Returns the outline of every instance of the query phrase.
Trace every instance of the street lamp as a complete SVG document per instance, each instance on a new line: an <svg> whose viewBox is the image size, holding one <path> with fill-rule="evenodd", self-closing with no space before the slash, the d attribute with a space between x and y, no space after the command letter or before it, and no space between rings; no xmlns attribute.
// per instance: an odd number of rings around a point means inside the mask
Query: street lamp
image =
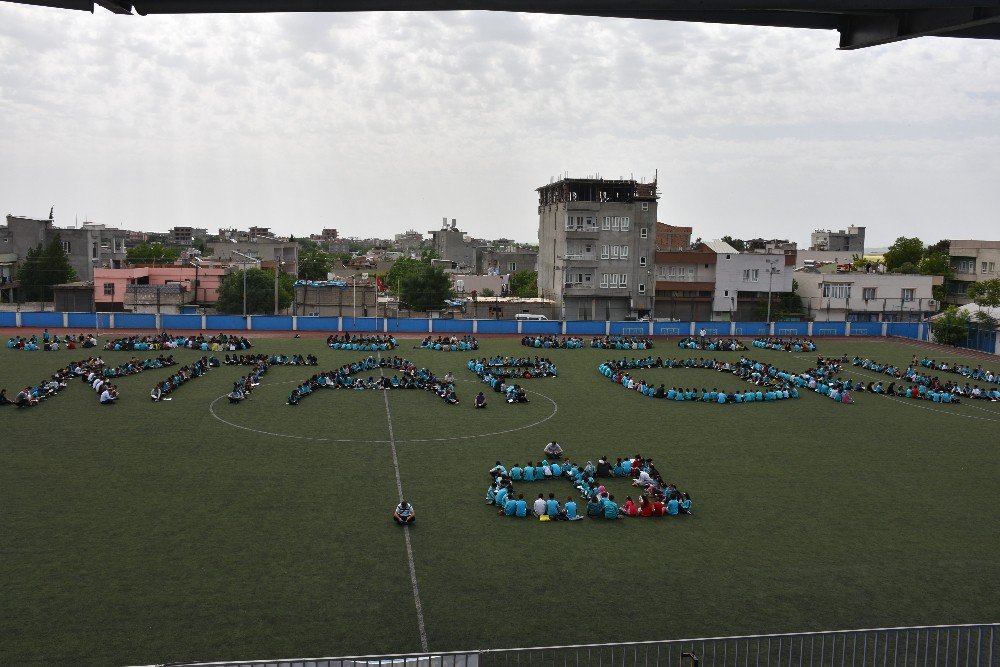
<svg viewBox="0 0 1000 667"><path fill-rule="evenodd" d="M247 299L246 276L246 270L245 266L246 262L240 262L242 268L243 278L243 317L247 318ZM259 263L258 259L234 250L230 252L254 263Z"/></svg>
<svg viewBox="0 0 1000 667"><path fill-rule="evenodd" d="M773 275L778 274L782 272L774 266L780 261L777 259L770 259L765 260L769 266L767 270L769 281L768 290L767 313L767 323L771 325L771 311L772 285Z"/></svg>
<svg viewBox="0 0 1000 667"><path fill-rule="evenodd" d="M194 287L194 300L197 305L199 300L198 296L199 278L199 273L202 262L199 258L195 257L191 257L187 260L190 265L195 266L196 272Z"/></svg>

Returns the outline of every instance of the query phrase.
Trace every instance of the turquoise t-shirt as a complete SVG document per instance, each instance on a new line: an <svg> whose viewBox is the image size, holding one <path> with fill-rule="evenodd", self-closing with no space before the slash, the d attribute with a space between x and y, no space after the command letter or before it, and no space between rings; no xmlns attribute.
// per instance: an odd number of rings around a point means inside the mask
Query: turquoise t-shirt
<svg viewBox="0 0 1000 667"><path fill-rule="evenodd" d="M512 499L507 499L504 505L505 516L514 516L516 509L516 501Z"/></svg>
<svg viewBox="0 0 1000 667"><path fill-rule="evenodd" d="M573 519L577 517L577 504L573 501L568 501L564 507L566 514L569 519Z"/></svg>
<svg viewBox="0 0 1000 667"><path fill-rule="evenodd" d="M557 516L559 509L559 502L553 499L546 500L546 512L548 516L553 517Z"/></svg>
<svg viewBox="0 0 1000 667"><path fill-rule="evenodd" d="M604 517L607 519L617 519L619 514L619 507L615 502L607 499L604 503Z"/></svg>
<svg viewBox="0 0 1000 667"><path fill-rule="evenodd" d="M527 516L527 501L521 499L516 500L516 508L515 513L517 517L523 518Z"/></svg>

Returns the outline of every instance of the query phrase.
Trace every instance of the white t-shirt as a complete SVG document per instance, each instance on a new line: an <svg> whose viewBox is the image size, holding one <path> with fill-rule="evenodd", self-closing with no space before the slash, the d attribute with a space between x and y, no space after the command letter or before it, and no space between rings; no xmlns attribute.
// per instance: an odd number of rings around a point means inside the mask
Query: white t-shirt
<svg viewBox="0 0 1000 667"><path fill-rule="evenodd" d="M401 502L396 508L396 512L399 516L404 517L410 516L412 513L412 505L408 504L404 507Z"/></svg>
<svg viewBox="0 0 1000 667"><path fill-rule="evenodd" d="M100 396L100 402L104 403L109 402L113 399L108 389L104 389Z"/></svg>
<svg viewBox="0 0 1000 667"><path fill-rule="evenodd" d="M546 513L546 503L543 498L539 498L534 501L533 510L536 515L540 516Z"/></svg>

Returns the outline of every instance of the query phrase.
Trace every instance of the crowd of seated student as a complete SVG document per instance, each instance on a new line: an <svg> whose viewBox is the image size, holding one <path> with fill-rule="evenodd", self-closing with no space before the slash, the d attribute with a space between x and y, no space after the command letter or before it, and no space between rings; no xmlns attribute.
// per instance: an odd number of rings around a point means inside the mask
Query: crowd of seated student
<svg viewBox="0 0 1000 667"><path fill-rule="evenodd" d="M201 334L194 336L171 335L167 331L159 334L141 336L137 335L111 340L104 345L104 350L112 351L131 350L138 351L172 349L182 348L216 352L221 351L237 351L249 349L252 345L249 340L241 336L222 334L207 337Z"/></svg>
<svg viewBox="0 0 1000 667"><path fill-rule="evenodd" d="M924 358L917 362L915 355L910 366L919 366L932 369L941 372L955 373L979 382L1000 384L1000 372L985 369L981 364L974 367L968 364L950 364L946 362L939 363L932 359L928 358Z"/></svg>
<svg viewBox="0 0 1000 667"><path fill-rule="evenodd" d="M764 364L756 368L745 359L735 363L706 358L679 360L647 357L640 359L626 359L607 361L599 366L599 371L606 377L628 389L637 391L647 397L678 401L696 401L718 404L746 403L762 401L771 401L798 398L799 393L791 380L769 375ZM760 389L729 392L714 387L710 390L704 387L700 389L677 387L666 388L664 384L655 385L644 380L636 380L628 371L632 369L645 369L649 368L698 368L733 374L742 380L755 385Z"/></svg>
<svg viewBox="0 0 1000 667"><path fill-rule="evenodd" d="M265 362L269 365L296 366L314 366L318 365L318 359L314 355L310 354L304 356L300 354L288 355L275 354L271 355L259 354L237 355L232 355L226 354L222 363L225 365L255 365L261 362Z"/></svg>
<svg viewBox="0 0 1000 667"><path fill-rule="evenodd" d="M514 484L561 478L573 484L586 506L586 515L593 518L617 519L622 514L634 517L676 516L682 514L692 514L692 500L688 494L679 491L675 485L665 483L651 460L638 455L632 458L618 458L616 464L611 465L607 456L601 457L596 467L590 460L582 467L569 461L549 463L543 460L536 464L529 462L523 467L518 462L508 470L498 461L489 472L491 480L486 493L486 504L499 506L498 515L525 518L531 516L546 520L575 520L583 518L572 495L563 506L556 499L554 493L538 495L529 509L523 493L515 495ZM640 500L638 505L628 496L621 508L600 480L613 477L630 478L633 486L640 488Z"/></svg>
<svg viewBox="0 0 1000 667"><path fill-rule="evenodd" d="M683 349L694 349L712 351L743 351L747 349L745 345L739 340L735 338L722 339L718 338L713 339L704 337L685 337L679 341L678 346Z"/></svg>
<svg viewBox="0 0 1000 667"><path fill-rule="evenodd" d="M584 347L585 342L583 338L569 336L535 335L533 336L526 336L521 339L522 346L538 348L578 349Z"/></svg>
<svg viewBox="0 0 1000 667"><path fill-rule="evenodd" d="M557 376L557 367L550 359L536 356L534 358L528 357L495 356L491 358L470 359L467 364L467 368L482 378L488 374L496 378L512 378L527 379Z"/></svg>
<svg viewBox="0 0 1000 667"><path fill-rule="evenodd" d="M468 335L463 337L451 336L441 336L435 337L429 336L424 339L419 346L415 346L415 349L425 349L439 351L462 351L479 350L479 345L478 340L474 337Z"/></svg>
<svg viewBox="0 0 1000 667"><path fill-rule="evenodd" d="M1000 400L1000 388L981 388L977 385L972 386L966 381L964 385L960 382L943 381L938 377L925 374L912 365L902 370L893 364L881 364L871 359L855 356L852 360L852 365L888 376L894 380L887 385L880 381L864 383L858 382L854 390L872 393L919 399L924 399L942 403L958 403L964 398L995 401ZM896 380L900 381L897 387Z"/></svg>
<svg viewBox="0 0 1000 667"><path fill-rule="evenodd" d="M262 377L266 374L271 364L264 358L259 358L253 365L253 369L245 376L241 377L234 382L232 391L229 393L228 398L230 404L237 404L249 398L254 388L260 385Z"/></svg>
<svg viewBox="0 0 1000 667"><path fill-rule="evenodd" d="M175 391L181 386L207 373L211 368L219 366L219 360L204 356L192 364L184 365L174 373L164 380L156 384L150 392L150 397L154 402L164 400L170 394Z"/></svg>
<svg viewBox="0 0 1000 667"><path fill-rule="evenodd" d="M395 349L397 342L396 338L390 335L377 335L371 334L359 335L346 332L341 335L330 335L327 339L327 344L331 349L340 350L369 351L382 351Z"/></svg>
<svg viewBox="0 0 1000 667"><path fill-rule="evenodd" d="M395 356L382 358L369 357L363 360L344 365L337 369L314 375L294 388L288 398L288 405L297 405L301 399L321 389L344 389L360 391L367 390L410 389L429 391L434 393L450 405L459 403L453 377L439 378L426 368L419 368L405 358ZM390 377L381 374L377 377L370 375L366 380L359 374L382 370L391 370L396 372Z"/></svg>
<svg viewBox="0 0 1000 667"><path fill-rule="evenodd" d="M36 334L29 336L14 336L10 338L7 344L8 349L32 351L36 350L55 351L62 349L68 349L72 350L78 347L88 348L96 346L98 340L91 334L81 334L73 335L67 334L61 337L57 335L52 336L46 328L41 337Z"/></svg>
<svg viewBox="0 0 1000 667"><path fill-rule="evenodd" d="M653 345L652 341L648 339L634 336L606 336L602 337L593 337L590 343L590 347L601 349L631 350L648 349L652 349Z"/></svg>
<svg viewBox="0 0 1000 667"><path fill-rule="evenodd" d="M157 368L174 363L171 357L165 358L161 356L159 359L148 359L144 361L134 358L122 364L113 367L107 366L101 357L91 357L87 359L71 362L58 370L45 380L33 386L27 386L18 393L13 401L6 401L19 407L27 407L37 405L42 401L53 396L66 387L72 378L78 377L95 391L99 397L104 397L103 403L115 400L119 394L111 379L140 373L150 368Z"/></svg>
<svg viewBox="0 0 1000 667"><path fill-rule="evenodd" d="M751 344L755 347L782 351L799 352L805 351L809 352L817 350L815 343L811 339L801 338L796 338L790 339L770 337L762 337L754 340Z"/></svg>

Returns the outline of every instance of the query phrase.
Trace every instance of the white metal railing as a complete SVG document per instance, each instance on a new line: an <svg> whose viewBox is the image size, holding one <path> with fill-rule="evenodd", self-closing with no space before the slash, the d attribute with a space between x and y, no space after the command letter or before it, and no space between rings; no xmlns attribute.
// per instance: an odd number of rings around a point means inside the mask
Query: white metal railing
<svg viewBox="0 0 1000 667"><path fill-rule="evenodd" d="M252 667L297 665L308 667L668 667L692 665L746 667L750 665L841 667L889 667L994 667L998 658L998 623L981 624L903 627L652 641L626 643L499 649L434 653L328 658L252 660L197 663L183 663L183 667Z"/></svg>

